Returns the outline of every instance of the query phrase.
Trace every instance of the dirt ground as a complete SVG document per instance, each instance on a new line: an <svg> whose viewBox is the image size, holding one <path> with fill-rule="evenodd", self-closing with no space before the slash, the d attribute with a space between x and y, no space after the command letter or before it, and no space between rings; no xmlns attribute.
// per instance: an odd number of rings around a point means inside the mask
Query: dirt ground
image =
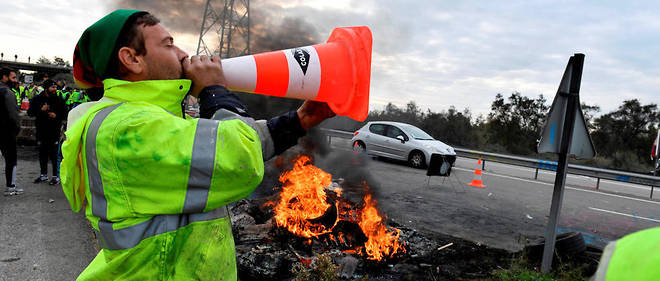
<svg viewBox="0 0 660 281"><path fill-rule="evenodd" d="M0 280L74 280L90 262L99 250L98 246L94 242L92 229L85 218L83 212L74 213L68 203L60 185L50 185L46 183L34 184L33 180L39 176L39 168L37 148L33 146L19 147L18 152L19 159L18 163L17 184L25 190L24 194L11 196L0 196ZM0 171L4 171L4 161L0 160ZM4 177L0 182L4 185Z"/></svg>
<svg viewBox="0 0 660 281"><path fill-rule="evenodd" d="M264 179L262 183L249 198L254 199L276 195L276 187L280 185L277 179L281 173L290 169L295 158L302 154L312 156L315 165L332 174L334 178L342 178L346 183L344 190L345 196L357 202L365 193L363 182L370 186L370 191L382 206L381 210L388 219L388 225L407 230L413 230L433 242L438 247L452 243L454 245L439 251L435 250L425 255L405 256L389 263L377 265L365 263L357 268L355 277L368 276L367 280L491 280L493 270L509 268L513 262L521 256L519 250L493 248L482 242L465 240L446 233L439 229L430 228L424 221L437 219L442 213L425 211L418 208L421 202L428 206L423 194L416 195L407 193L403 189L420 190L416 182L399 191L385 190L381 187L382 178L374 178L368 163L372 160L365 156L347 152L341 152L317 145L320 141L313 140L303 141L300 147L288 151L281 156L266 163ZM500 220L505 220L507 216L493 216L491 220L475 219L474 228L489 225L511 224ZM453 214L460 213L462 202L446 201L440 208L454 208ZM513 237L516 231L523 231L530 226L525 222L519 229L511 230L511 240L529 238L527 237ZM241 280L266 280L246 275L244 270ZM533 228L542 228L541 223ZM591 259L584 263L594 263ZM435 190L435 193L447 191ZM415 213L411 218L410 212ZM430 202L434 206L439 204Z"/></svg>
<svg viewBox="0 0 660 281"><path fill-rule="evenodd" d="M350 271L344 278L355 280L476 280L489 279L495 269L508 268L515 254L504 250L492 248L482 244L433 232L420 232L415 229L401 225L392 220L388 220L388 226L400 229L400 240L405 243L406 253L397 254L378 262L367 259L363 254L341 252L339 247L322 243L316 238L309 247L302 242L309 240L292 235L282 228L276 228L269 219L273 215L260 206L273 197L242 201L237 205L249 205L250 207L237 206L231 210L242 209L254 219L254 223L247 223L245 229L259 229L255 232L244 230L240 223L234 223L238 260L239 276L241 280L289 280L295 275L289 270L297 263L304 263L319 260L313 256L320 254L330 256L342 274L346 271L342 268L348 266L344 259L354 260L355 269Z"/></svg>
<svg viewBox="0 0 660 281"><path fill-rule="evenodd" d="M277 193L273 188L279 185L278 178L281 173L291 168L293 159L301 153L311 153L316 159L315 164L337 177L343 178L346 182L345 196L357 201L364 195L363 182L371 186L370 191L383 205L382 212L389 218L388 225L402 229L404 233L415 233L432 242L434 248L426 254L406 255L382 264L376 264L364 262L355 270L355 277L367 278L364 280L488 280L492 278L492 271L499 268L508 268L518 255L509 250L492 248L483 243L465 240L428 227L421 221L412 220L396 211L404 209L408 212L417 204L407 196L396 197L382 190L378 180L374 179L366 163L370 160L353 154L328 153L326 148L303 142L303 145L286 153L283 157L266 162L264 181L250 197L252 199L263 198ZM73 214L67 204L60 188L45 185L32 186L31 181L38 173L37 153L34 146L19 149L19 160L28 168L19 173L19 181L27 183L26 194L16 198L5 198L5 200L37 200L33 203L43 207L42 219L64 212L71 220L52 229L37 233L27 230L22 237L26 238L38 234L57 240L44 245L47 250L47 255L21 252L30 247L17 244L3 249L12 255L2 255L13 262L0 262L14 276L32 276L35 281L41 278L45 280L67 279L77 275L91 260L98 250L93 244L91 231L81 214ZM246 268L239 266L241 280L269 280L266 278L254 278L246 273ZM44 260L51 254L51 258L62 253L61 248L66 248L65 255L72 257L67 260L55 259ZM75 241L63 234L66 228L70 231L72 227L78 230ZM431 219L438 214L423 211L418 212L427 219ZM285 274L274 280L291 279L292 275ZM453 243L453 245L438 251L437 247ZM40 257L39 261L30 261L29 256ZM62 273L63 263L71 268ZM36 237L34 241L50 241L47 239ZM261 242L260 248L269 244ZM48 203L51 198L55 199L54 203ZM424 200L417 197L413 196L414 200ZM28 214L28 209L19 212ZM21 257L19 261L13 261L16 257ZM33 190L41 192L33 195ZM31 274L25 275L28 268ZM18 223L24 219L16 218Z"/></svg>

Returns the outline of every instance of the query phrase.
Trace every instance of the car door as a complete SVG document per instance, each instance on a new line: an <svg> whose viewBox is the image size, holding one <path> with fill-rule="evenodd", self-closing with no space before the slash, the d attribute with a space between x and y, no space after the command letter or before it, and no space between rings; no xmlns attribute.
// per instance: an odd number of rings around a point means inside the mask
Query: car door
<svg viewBox="0 0 660 281"><path fill-rule="evenodd" d="M364 140L366 144L366 149L369 154L384 156L386 156L385 148L386 140L385 133L386 125L382 124L371 124L368 129L369 133Z"/></svg>
<svg viewBox="0 0 660 281"><path fill-rule="evenodd" d="M402 160L407 160L407 155L409 150L408 147L407 142L409 138L401 129L393 125L388 125L386 129L387 145L389 154L393 155L393 158L404 159ZM404 141L403 143L396 137L403 137Z"/></svg>

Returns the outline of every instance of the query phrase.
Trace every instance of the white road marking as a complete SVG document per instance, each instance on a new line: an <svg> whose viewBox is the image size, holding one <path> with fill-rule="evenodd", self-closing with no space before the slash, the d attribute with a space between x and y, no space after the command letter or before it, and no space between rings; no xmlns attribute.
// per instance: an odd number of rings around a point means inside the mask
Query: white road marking
<svg viewBox="0 0 660 281"><path fill-rule="evenodd" d="M660 202L653 201L624 196L595 191L588 190L566 186L566 189L591 193L620 198L628 199L642 202L655 204L660 205ZM487 174L515 180L523 181L531 183L536 183L550 186L554 186L554 183L547 183L545 182L520 178L487 172L484 171L483 174ZM634 187L640 189L648 190L651 188L645 188L637 187L629 184L621 183L617 183L620 185L625 185L629 187ZM458 169L467 172L473 172L473 169L467 169L454 166L453 169ZM616 183L616 181L605 180L609 183ZM337 148L339 149L348 151L352 151L352 150L341 148ZM605 181L604 179L600 182Z"/></svg>
<svg viewBox="0 0 660 281"><path fill-rule="evenodd" d="M624 182L605 179L601 179L601 183L606 182L609 184L614 184L631 188L639 189L641 190L650 191L651 187L644 185L640 186L639 184ZM515 169L532 173L534 172L534 168L525 167L521 167L513 165L502 163L496 162L492 164L503 165L507 167L499 167L503 169L509 168ZM576 179L581 180L590 180L596 183L597 179L592 177L580 175L567 174L567 177ZM554 176L556 172L542 169L539 169L539 174L553 175Z"/></svg>
<svg viewBox="0 0 660 281"><path fill-rule="evenodd" d="M624 196L595 191L588 190L566 186L565 188L567 189L584 192L597 194L601 195L614 197L628 199L648 203L660 205L660 202L653 201ZM550 186L554 186L554 183L549 183L538 181L519 178L503 175L492 173L483 172L484 175L489 175L501 177L513 180L546 185ZM469 172L472 170L462 168L455 167L453 168L464 171Z"/></svg>
<svg viewBox="0 0 660 281"><path fill-rule="evenodd" d="M589 207L589 209L597 211L603 212L620 215L622 216L631 217L637 219L641 219L656 222L660 223L660 220L633 215L622 213L617 212L613 211Z"/></svg>

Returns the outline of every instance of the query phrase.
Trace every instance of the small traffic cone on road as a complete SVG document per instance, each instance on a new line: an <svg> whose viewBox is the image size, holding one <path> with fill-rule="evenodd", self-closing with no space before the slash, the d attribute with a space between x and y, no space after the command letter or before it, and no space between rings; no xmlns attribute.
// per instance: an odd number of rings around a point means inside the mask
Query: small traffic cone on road
<svg viewBox="0 0 660 281"><path fill-rule="evenodd" d="M469 183L467 184L470 186L482 188L486 188L486 185L483 184L482 180L481 159L478 159L478 165L476 169L475 170L473 180Z"/></svg>

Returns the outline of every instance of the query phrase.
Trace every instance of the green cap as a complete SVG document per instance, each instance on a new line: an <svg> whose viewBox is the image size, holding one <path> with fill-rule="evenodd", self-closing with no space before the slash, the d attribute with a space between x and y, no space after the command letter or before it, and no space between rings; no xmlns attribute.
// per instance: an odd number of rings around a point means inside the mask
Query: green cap
<svg viewBox="0 0 660 281"><path fill-rule="evenodd" d="M147 12L136 10L118 9L107 15L86 29L83 33L78 42L74 51L73 63L74 65L74 77L78 85L83 88L102 86L102 78L106 71L120 33L129 17L137 13L147 13Z"/></svg>

